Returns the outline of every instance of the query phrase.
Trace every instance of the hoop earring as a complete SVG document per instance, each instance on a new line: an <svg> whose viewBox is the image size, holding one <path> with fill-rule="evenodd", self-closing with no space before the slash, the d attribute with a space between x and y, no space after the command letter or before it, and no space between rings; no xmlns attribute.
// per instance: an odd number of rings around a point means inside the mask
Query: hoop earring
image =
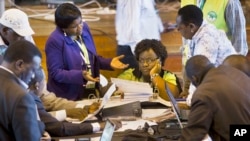
<svg viewBox="0 0 250 141"><path fill-rule="evenodd" d="M67 36L66 32L63 30L64 34L64 36Z"/></svg>

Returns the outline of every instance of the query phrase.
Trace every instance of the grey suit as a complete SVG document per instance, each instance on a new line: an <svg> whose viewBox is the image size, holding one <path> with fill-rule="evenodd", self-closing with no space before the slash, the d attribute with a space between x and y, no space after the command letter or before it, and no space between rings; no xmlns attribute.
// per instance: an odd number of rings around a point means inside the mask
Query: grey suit
<svg viewBox="0 0 250 141"><path fill-rule="evenodd" d="M35 100L29 95L27 90L23 87L17 77L4 69L0 68L0 114L1 112L0 121L0 140L3 141L39 141L44 131L44 124L37 120L36 107Z"/></svg>

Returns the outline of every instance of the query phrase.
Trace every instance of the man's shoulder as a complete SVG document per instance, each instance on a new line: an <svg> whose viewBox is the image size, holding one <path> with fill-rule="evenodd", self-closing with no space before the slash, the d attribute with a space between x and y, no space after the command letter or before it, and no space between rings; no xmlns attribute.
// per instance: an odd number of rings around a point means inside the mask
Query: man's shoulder
<svg viewBox="0 0 250 141"><path fill-rule="evenodd" d="M0 69L0 77L1 83L0 81L1 89L0 91L2 92L4 91L6 93L13 93L8 96L13 96L18 95L16 96L21 96L27 93L27 90L23 87L21 85L18 80L14 75L7 71L3 69Z"/></svg>

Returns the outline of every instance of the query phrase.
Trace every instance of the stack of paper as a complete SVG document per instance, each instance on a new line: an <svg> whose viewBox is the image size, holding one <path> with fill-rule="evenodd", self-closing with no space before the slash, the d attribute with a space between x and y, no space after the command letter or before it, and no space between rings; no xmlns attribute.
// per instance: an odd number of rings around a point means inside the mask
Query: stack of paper
<svg viewBox="0 0 250 141"><path fill-rule="evenodd" d="M124 100L127 101L148 101L150 96L152 96L152 92L153 92L152 88L149 83L140 82L125 80L117 78L111 78L111 80L119 89L119 90L123 91L125 95L124 96Z"/></svg>
<svg viewBox="0 0 250 141"><path fill-rule="evenodd" d="M125 80L117 78L111 78L112 83L116 84L117 87L125 93L133 93L152 94L152 88L149 83L139 82L127 80Z"/></svg>

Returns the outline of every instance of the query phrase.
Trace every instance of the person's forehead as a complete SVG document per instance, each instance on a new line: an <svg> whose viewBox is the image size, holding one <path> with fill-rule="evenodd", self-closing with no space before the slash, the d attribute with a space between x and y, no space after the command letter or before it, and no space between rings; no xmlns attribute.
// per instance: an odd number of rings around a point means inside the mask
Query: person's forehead
<svg viewBox="0 0 250 141"><path fill-rule="evenodd" d="M178 15L176 19L177 26L178 25L182 23L182 19L180 15Z"/></svg>
<svg viewBox="0 0 250 141"><path fill-rule="evenodd" d="M150 50L146 50L140 53L139 56L140 57L142 57L147 56L145 57L157 56L153 49L148 49Z"/></svg>

